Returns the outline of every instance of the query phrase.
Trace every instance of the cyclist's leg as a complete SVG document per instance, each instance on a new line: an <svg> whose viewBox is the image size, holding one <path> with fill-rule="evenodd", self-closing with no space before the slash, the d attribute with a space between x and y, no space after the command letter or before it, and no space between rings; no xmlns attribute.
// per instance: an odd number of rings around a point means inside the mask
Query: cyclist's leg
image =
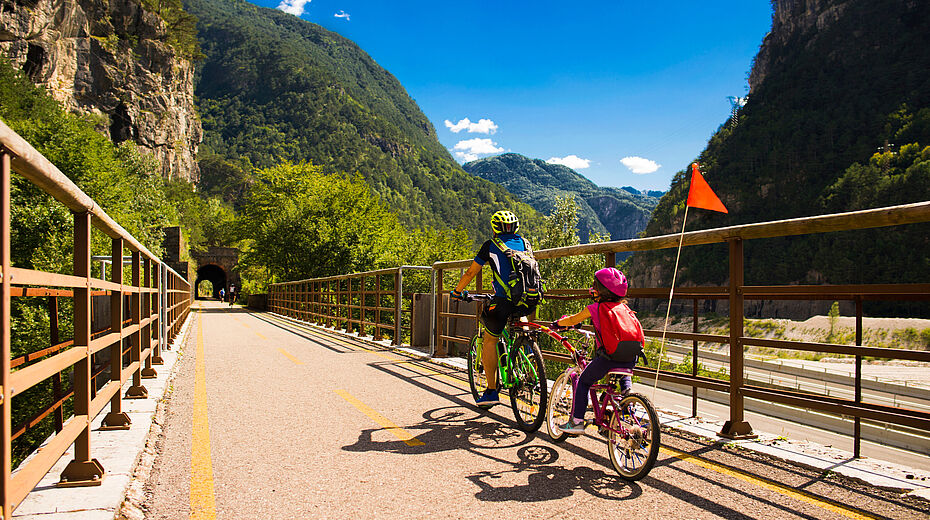
<svg viewBox="0 0 930 520"><path fill-rule="evenodd" d="M487 388L494 391L497 387L497 377L498 367L497 350L496 345L499 337L493 335L486 329L483 334L482 360L487 382Z"/></svg>
<svg viewBox="0 0 930 520"><path fill-rule="evenodd" d="M480 317L484 330L482 341L482 361L486 375L488 390L496 390L498 385L498 363L497 342L505 327L509 316L508 301L495 298L485 306Z"/></svg>
<svg viewBox="0 0 930 520"><path fill-rule="evenodd" d="M587 365L580 375L575 390L572 411L572 417L578 422L583 420L588 404L589 393L590 387L606 375L608 371L616 365L616 363L599 355L595 355L591 362Z"/></svg>

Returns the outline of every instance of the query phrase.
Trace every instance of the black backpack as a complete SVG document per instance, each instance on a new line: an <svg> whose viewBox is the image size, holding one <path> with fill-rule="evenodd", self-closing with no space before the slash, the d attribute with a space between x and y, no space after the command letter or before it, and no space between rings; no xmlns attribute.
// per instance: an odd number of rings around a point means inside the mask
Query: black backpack
<svg viewBox="0 0 930 520"><path fill-rule="evenodd" d="M523 240L526 251L515 251L507 247L496 235L491 241L510 259L512 269L508 280L502 280L499 273L494 272L494 276L504 288L510 301L514 304L515 312L521 315L527 315L533 312L538 304L544 302L544 282L541 278L538 263L534 257L531 245L524 238Z"/></svg>

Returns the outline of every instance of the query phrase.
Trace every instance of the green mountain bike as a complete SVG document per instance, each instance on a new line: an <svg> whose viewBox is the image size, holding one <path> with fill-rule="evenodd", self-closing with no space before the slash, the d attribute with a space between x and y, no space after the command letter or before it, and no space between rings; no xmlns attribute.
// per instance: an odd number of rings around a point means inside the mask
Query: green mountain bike
<svg viewBox="0 0 930 520"><path fill-rule="evenodd" d="M498 357L498 390L507 389L510 396L511 406L519 429L526 432L532 432L538 430L544 421L546 413L548 387L542 355L536 340L540 324L521 321L517 318L511 318L509 324L502 333L497 345ZM468 353L468 376L472 395L475 401L488 386L482 359L483 334L484 326L479 322L479 331L471 340ZM491 295L475 294L468 298L487 302L492 299Z"/></svg>

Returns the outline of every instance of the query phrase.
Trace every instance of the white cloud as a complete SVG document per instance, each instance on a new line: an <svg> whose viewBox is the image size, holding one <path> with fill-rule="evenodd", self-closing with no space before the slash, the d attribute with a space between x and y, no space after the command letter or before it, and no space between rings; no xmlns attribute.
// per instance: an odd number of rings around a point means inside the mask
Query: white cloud
<svg viewBox="0 0 930 520"><path fill-rule="evenodd" d="M559 164L572 169L582 169L590 167L590 160L581 158L575 155L569 155L562 158L556 157L552 157L545 162L552 164Z"/></svg>
<svg viewBox="0 0 930 520"><path fill-rule="evenodd" d="M491 119L480 119L477 123L472 123L468 118L464 118L457 123L453 123L449 120L445 120L445 126L454 133L458 133L465 129L469 133L476 133L489 134L493 135L499 127Z"/></svg>
<svg viewBox="0 0 930 520"><path fill-rule="evenodd" d="M648 174L657 171L661 166L654 161L640 157L634 156L628 156L621 159L621 163L631 170L634 174Z"/></svg>
<svg viewBox="0 0 930 520"><path fill-rule="evenodd" d="M345 18L346 21L350 21L350 15L343 10L338 11L340 12L334 14L334 17L339 18Z"/></svg>
<svg viewBox="0 0 930 520"><path fill-rule="evenodd" d="M466 162L472 161L478 159L480 155L486 155L503 152L503 148L497 146L497 144L490 139L473 138L475 139L464 140L457 143L453 149L455 156Z"/></svg>
<svg viewBox="0 0 930 520"><path fill-rule="evenodd" d="M306 5L310 3L311 0L282 0L276 8L285 12L299 17L303 15L306 9Z"/></svg>

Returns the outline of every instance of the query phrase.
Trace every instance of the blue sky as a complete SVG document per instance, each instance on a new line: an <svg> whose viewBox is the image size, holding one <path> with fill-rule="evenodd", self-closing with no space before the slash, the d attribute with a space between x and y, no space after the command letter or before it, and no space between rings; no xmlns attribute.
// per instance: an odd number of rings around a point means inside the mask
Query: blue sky
<svg viewBox="0 0 930 520"><path fill-rule="evenodd" d="M675 172L685 168L701 151L716 129L730 114L729 96L746 96L751 62L771 25L771 1L600 1L583 3L501 0L420 1L390 2L371 0L250 0L257 5L285 10L351 39L397 78L435 126L439 139L459 161L510 152L566 164L601 186L633 186L640 189L666 190Z"/></svg>

